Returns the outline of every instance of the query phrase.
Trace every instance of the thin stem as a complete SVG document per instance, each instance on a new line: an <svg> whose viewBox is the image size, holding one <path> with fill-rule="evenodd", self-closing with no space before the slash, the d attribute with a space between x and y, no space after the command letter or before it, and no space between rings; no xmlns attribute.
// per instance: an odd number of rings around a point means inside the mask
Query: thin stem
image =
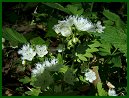
<svg viewBox="0 0 129 98"><path fill-rule="evenodd" d="M92 2L91 5L90 11L92 12L93 8L94 2Z"/></svg>

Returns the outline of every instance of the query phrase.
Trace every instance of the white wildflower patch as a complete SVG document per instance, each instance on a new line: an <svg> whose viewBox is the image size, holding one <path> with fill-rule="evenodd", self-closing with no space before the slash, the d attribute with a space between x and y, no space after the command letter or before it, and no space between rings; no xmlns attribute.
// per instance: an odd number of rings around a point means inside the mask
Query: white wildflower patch
<svg viewBox="0 0 129 98"><path fill-rule="evenodd" d="M86 79L87 80L91 83L93 83L94 80L96 80L96 76L95 72L94 72L90 69L85 73Z"/></svg>
<svg viewBox="0 0 129 98"><path fill-rule="evenodd" d="M21 57L23 61L24 60L32 61L33 58L36 54L36 52L31 48L29 44L25 45L23 45L22 49L19 50L18 53L19 54L23 56Z"/></svg>
<svg viewBox="0 0 129 98"><path fill-rule="evenodd" d="M47 48L47 46L45 45L39 46L41 45L36 45L36 53L37 53L39 57L43 57L48 53Z"/></svg>
<svg viewBox="0 0 129 98"><path fill-rule="evenodd" d="M58 62L59 61L55 58L51 59L48 60L47 58L43 63L37 63L36 66L32 71L32 75L35 76L43 73L46 67L47 68L57 64Z"/></svg>

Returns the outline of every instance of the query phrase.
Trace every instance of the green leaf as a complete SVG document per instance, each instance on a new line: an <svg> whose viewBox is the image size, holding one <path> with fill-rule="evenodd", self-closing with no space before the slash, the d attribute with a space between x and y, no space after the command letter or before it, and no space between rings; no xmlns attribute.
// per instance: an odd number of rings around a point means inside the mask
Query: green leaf
<svg viewBox="0 0 129 98"><path fill-rule="evenodd" d="M48 22L47 28L47 32L45 36L46 37L57 37L57 35L55 31L53 29L54 25L58 23L56 22L59 21L55 18L49 18L47 24Z"/></svg>
<svg viewBox="0 0 129 98"><path fill-rule="evenodd" d="M64 66L60 68L59 71L60 72L64 73L68 70L68 66Z"/></svg>
<svg viewBox="0 0 129 98"><path fill-rule="evenodd" d="M100 51L96 48L90 48L92 49L88 48L86 51L86 52L91 53L91 52L95 52Z"/></svg>
<svg viewBox="0 0 129 98"><path fill-rule="evenodd" d="M85 57L92 58L93 56L91 53L87 52L84 54Z"/></svg>
<svg viewBox="0 0 129 98"><path fill-rule="evenodd" d="M82 54L77 54L77 56L80 60L85 61L87 61L87 58Z"/></svg>
<svg viewBox="0 0 129 98"><path fill-rule="evenodd" d="M87 45L91 48L99 47L101 44L96 40L92 41L94 43L89 45Z"/></svg>
<svg viewBox="0 0 129 98"><path fill-rule="evenodd" d="M41 37L38 37L34 38L31 40L30 41L31 44L34 45L41 45L45 44L45 42Z"/></svg>
<svg viewBox="0 0 129 98"><path fill-rule="evenodd" d="M73 70L69 68L65 73L64 76L64 81L69 84L74 85L75 78L73 72Z"/></svg>
<svg viewBox="0 0 129 98"><path fill-rule="evenodd" d="M81 4L70 4L72 5L67 5L67 10L68 10L74 15L78 15L79 16L83 14L84 10L81 6Z"/></svg>
<svg viewBox="0 0 129 98"><path fill-rule="evenodd" d="M58 62L59 64L63 64L63 59L61 54L59 52L57 56Z"/></svg>
<svg viewBox="0 0 129 98"><path fill-rule="evenodd" d="M113 13L108 10L104 10L103 13L103 15L109 19L109 20L114 21L116 21L121 18L117 15L118 14Z"/></svg>
<svg viewBox="0 0 129 98"><path fill-rule="evenodd" d="M40 88L36 88L35 90L35 88L31 88L31 91L26 91L25 94L33 96L38 96L41 92Z"/></svg>
<svg viewBox="0 0 129 98"><path fill-rule="evenodd" d="M98 96L107 96L107 93L102 86L102 83L100 82L98 82L97 85Z"/></svg>
<svg viewBox="0 0 129 98"><path fill-rule="evenodd" d="M36 81L34 81L34 85L38 87L41 87L41 90L47 89L45 88L47 87L54 82L53 79L53 78L50 74L48 70L46 70L48 69L44 70L44 72L38 76L36 77Z"/></svg>
<svg viewBox="0 0 129 98"><path fill-rule="evenodd" d="M42 3L50 7L64 12L68 14L70 14L70 12L61 5L58 3Z"/></svg>
<svg viewBox="0 0 129 98"><path fill-rule="evenodd" d="M22 43L27 43L27 41L25 37L21 34L14 30L10 28L6 28L4 29L3 30L3 35L2 35L5 39L13 42Z"/></svg>
<svg viewBox="0 0 129 98"><path fill-rule="evenodd" d="M121 67L122 65L120 56L116 56L111 59L113 60L111 60L114 65L112 66L115 67Z"/></svg>
<svg viewBox="0 0 129 98"><path fill-rule="evenodd" d="M32 80L28 77L27 76L23 77L25 78L18 80L24 84L26 84L30 82Z"/></svg>

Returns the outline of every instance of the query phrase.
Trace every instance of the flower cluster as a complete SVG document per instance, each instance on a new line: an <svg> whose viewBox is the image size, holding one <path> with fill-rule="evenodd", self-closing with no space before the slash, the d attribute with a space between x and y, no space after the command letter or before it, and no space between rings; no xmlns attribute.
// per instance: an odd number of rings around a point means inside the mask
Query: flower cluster
<svg viewBox="0 0 129 98"><path fill-rule="evenodd" d="M37 63L36 66L32 71L32 75L35 76L39 74L43 73L43 72L46 67L50 67L57 64L58 62L59 61L55 58L51 59L48 60L47 58L43 63Z"/></svg>
<svg viewBox="0 0 129 98"><path fill-rule="evenodd" d="M35 48L37 49L34 50L28 43L27 45L23 45L22 49L19 50L18 53L19 54L23 56L21 57L23 61L25 60L32 61L32 60L36 54L40 57L44 57L45 54L46 56L47 52L48 54L47 47L46 45L36 45Z"/></svg>
<svg viewBox="0 0 129 98"><path fill-rule="evenodd" d="M85 73L86 79L87 80L91 83L93 83L94 80L96 80L96 76L95 72L94 72L90 69Z"/></svg>
<svg viewBox="0 0 129 98"><path fill-rule="evenodd" d="M53 29L54 29L57 34L61 33L63 37L64 35L66 37L71 35L72 33L72 26L75 26L77 30L81 31L94 32L102 33L105 28L105 27L102 26L100 21L97 22L97 24L93 24L90 20L81 16L82 17L74 16L69 16L69 17L65 19L67 20L60 21L59 20L57 25L54 25Z"/></svg>

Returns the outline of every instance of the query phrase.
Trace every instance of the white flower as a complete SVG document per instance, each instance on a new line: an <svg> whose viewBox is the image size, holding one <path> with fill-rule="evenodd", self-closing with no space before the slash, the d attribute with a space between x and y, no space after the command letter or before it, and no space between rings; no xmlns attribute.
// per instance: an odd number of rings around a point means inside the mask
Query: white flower
<svg viewBox="0 0 129 98"><path fill-rule="evenodd" d="M22 63L24 66L26 62L25 61L24 59L22 62Z"/></svg>
<svg viewBox="0 0 129 98"><path fill-rule="evenodd" d="M99 20L96 25L97 28L96 29L97 32L100 33L104 32L103 29L104 31L105 27L101 25L101 22Z"/></svg>
<svg viewBox="0 0 129 98"><path fill-rule="evenodd" d="M66 37L71 35L72 33L71 27L67 24L67 21L61 21L57 22L60 23L56 25L55 24L53 28L57 34L61 33L63 37L64 35Z"/></svg>
<svg viewBox="0 0 129 98"><path fill-rule="evenodd" d="M113 89L109 89L108 91L108 95L111 96L117 96L116 91Z"/></svg>
<svg viewBox="0 0 129 98"><path fill-rule="evenodd" d="M36 54L36 52L31 48L29 44L25 45L23 45L22 49L19 50L18 53L19 54L23 55L22 56L22 60L25 60L32 61L33 58Z"/></svg>
<svg viewBox="0 0 129 98"><path fill-rule="evenodd" d="M86 19L82 17L76 17L78 18L74 19L74 24L77 29L81 31L90 31L88 32L93 31L94 31L94 27L95 28L92 22L90 22L86 17Z"/></svg>
<svg viewBox="0 0 129 98"><path fill-rule="evenodd" d="M46 56L47 52L48 54L47 47L46 45L39 46L41 45L36 45L36 53L37 53L39 57L44 57L45 54Z"/></svg>
<svg viewBox="0 0 129 98"><path fill-rule="evenodd" d="M54 58L49 61L47 58L43 63L37 63L35 68L32 70L32 75L36 76L37 75L43 73L46 67L50 67L58 63L58 60Z"/></svg>
<svg viewBox="0 0 129 98"><path fill-rule="evenodd" d="M86 79L87 80L91 83L95 80L96 80L96 77L95 72L94 72L90 69L89 68L88 72L85 73Z"/></svg>
<svg viewBox="0 0 129 98"><path fill-rule="evenodd" d="M51 61L51 64L54 65L58 63L58 59L53 58Z"/></svg>
<svg viewBox="0 0 129 98"><path fill-rule="evenodd" d="M36 76L38 74L44 73L43 72L45 68L45 64L37 63L36 66L32 71L32 75Z"/></svg>

